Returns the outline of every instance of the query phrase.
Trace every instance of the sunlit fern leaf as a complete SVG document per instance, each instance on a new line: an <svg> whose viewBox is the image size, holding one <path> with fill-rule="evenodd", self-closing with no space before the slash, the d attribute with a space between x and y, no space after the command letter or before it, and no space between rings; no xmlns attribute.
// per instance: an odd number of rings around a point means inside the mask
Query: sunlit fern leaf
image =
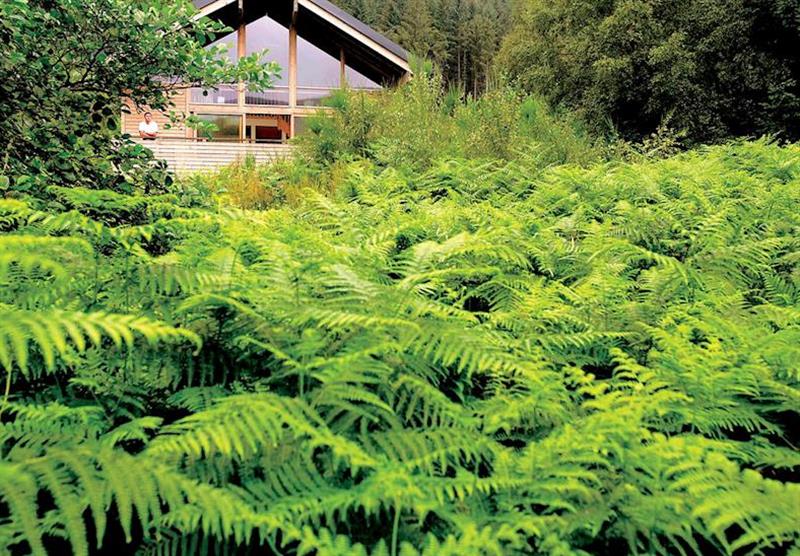
<svg viewBox="0 0 800 556"><path fill-rule="evenodd" d="M15 530L29 546L33 555L38 556L46 554L38 521L37 509L33 501L37 498L38 489L36 482L31 473L27 471L23 465L0 462L0 475L2 479L0 483L0 492L2 499L8 507L10 515L5 527L7 531Z"/></svg>
<svg viewBox="0 0 800 556"><path fill-rule="evenodd" d="M391 431L363 435L362 442L376 456L382 455L389 461L400 464L410 470L418 470L433 475L446 472L452 467L460 467L476 469L479 465L489 463L498 447L491 440L461 428L440 428L420 431Z"/></svg>
<svg viewBox="0 0 800 556"><path fill-rule="evenodd" d="M58 403L50 403L46 405L36 405L32 403L11 402L6 405L5 414L14 419L8 419L0 425L0 442L13 441L13 446L7 452L6 457L13 459L17 447L26 449L44 447L69 440L78 442L87 439L95 438L107 430L109 424L106 420L101 408L95 406L73 407L65 406Z"/></svg>
<svg viewBox="0 0 800 556"><path fill-rule="evenodd" d="M211 407L215 401L226 396L228 392L220 386L211 386L209 387L199 387L187 388L180 390L168 398L168 403L182 409L185 409L192 412L198 412Z"/></svg>
<svg viewBox="0 0 800 556"><path fill-rule="evenodd" d="M408 374L400 377L390 385L389 392L394 410L407 424L426 427L453 426L457 424L469 425L473 424L472 418L463 406L451 400L437 388L421 378Z"/></svg>
<svg viewBox="0 0 800 556"><path fill-rule="evenodd" d="M379 396L371 392L362 385L343 382L338 383L330 383L316 389L310 397L309 403L325 420L333 431L365 430L371 426L379 425L392 427L399 424L392 408Z"/></svg>
<svg viewBox="0 0 800 556"><path fill-rule="evenodd" d="M100 346L103 337L109 338L116 347L131 349L137 335L153 345L159 342L186 342L198 345L200 340L195 334L187 330L176 328L142 316L71 312L53 310L47 311L28 311L0 305L0 363L10 373L16 364L24 374L31 372L28 365L32 343L43 357L44 371L54 371L56 357L65 355L71 350L84 351L89 344Z"/></svg>
<svg viewBox="0 0 800 556"><path fill-rule="evenodd" d="M489 527L479 529L473 525L465 528L457 535L450 535L441 540L432 535L428 536L421 551L417 552L409 545L405 544L400 553L402 556L416 554L423 556L459 556L468 554L478 556L505 556L507 553L504 540L499 532Z"/></svg>
<svg viewBox="0 0 800 556"><path fill-rule="evenodd" d="M321 474L314 461L312 454L303 449L299 443L285 443L274 450L267 452L262 458L263 470L259 470L260 478L249 478L243 482L243 487L247 492L246 500L255 508L269 509L270 506L284 498L304 496L312 497L331 487L330 481Z"/></svg>
<svg viewBox="0 0 800 556"><path fill-rule="evenodd" d="M153 262L137 266L138 285L143 292L147 292L151 297L158 294L169 295L180 293L185 295L194 293L198 291L208 291L229 284L229 279L221 275L184 268L178 265Z"/></svg>
<svg viewBox="0 0 800 556"><path fill-rule="evenodd" d="M230 458L246 458L258 453L264 448L276 446L287 433L299 438L306 438L311 445L330 448L336 459L344 460L354 467L375 465L375 460L350 440L332 433L318 414L300 399L286 398L272 394L253 394L226 397L207 410L193 414L163 429L162 433L150 443L147 452L155 456L185 455L198 458L218 453Z"/></svg>
<svg viewBox="0 0 800 556"><path fill-rule="evenodd" d="M795 518L800 508L800 488L794 484L786 484L764 478L753 470L741 470L733 463L719 455L709 454L704 464L677 464L672 472L671 490L676 491L684 490L699 501L693 508L693 516L701 521L705 533L714 537L730 554L742 549L762 550L800 540Z"/></svg>
<svg viewBox="0 0 800 556"><path fill-rule="evenodd" d="M152 436L152 432L156 430L161 426L163 419L158 417L142 417L122 424L112 429L103 435L102 442L112 447L124 442L135 441L142 443L147 443Z"/></svg>
<svg viewBox="0 0 800 556"><path fill-rule="evenodd" d="M375 552L371 555L364 546L359 543L353 543L351 539L343 535L336 535L325 529L315 530L307 526L304 530L297 549L298 556L309 556L313 555L322 556L388 556L384 547L383 552Z"/></svg>

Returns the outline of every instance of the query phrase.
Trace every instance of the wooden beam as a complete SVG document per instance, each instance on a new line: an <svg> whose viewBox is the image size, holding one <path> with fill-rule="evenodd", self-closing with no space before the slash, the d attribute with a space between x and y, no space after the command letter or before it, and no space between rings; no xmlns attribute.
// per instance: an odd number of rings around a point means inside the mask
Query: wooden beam
<svg viewBox="0 0 800 556"><path fill-rule="evenodd" d="M190 105L191 89L186 89L184 92L184 103L183 112L185 117L189 117L191 115L190 110ZM185 132L185 138L192 138L194 134L194 130L192 129L184 122Z"/></svg>
<svg viewBox="0 0 800 556"><path fill-rule="evenodd" d="M408 73L412 73L408 61L395 54L374 40L316 4L311 0L295 0L296 3L334 26L392 62L397 66Z"/></svg>
<svg viewBox="0 0 800 556"><path fill-rule="evenodd" d="M297 28L294 22L290 25L289 32L289 106L294 109L297 105Z"/></svg>
<svg viewBox="0 0 800 556"><path fill-rule="evenodd" d="M227 5L231 4L238 0L218 0L206 6L200 10L194 17L194 19L200 19L206 17L222 8Z"/></svg>

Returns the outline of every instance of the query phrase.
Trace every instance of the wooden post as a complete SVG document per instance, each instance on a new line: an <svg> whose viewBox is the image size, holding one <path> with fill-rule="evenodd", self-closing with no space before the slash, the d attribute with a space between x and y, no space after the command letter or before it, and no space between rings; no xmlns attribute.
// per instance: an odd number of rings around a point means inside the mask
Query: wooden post
<svg viewBox="0 0 800 556"><path fill-rule="evenodd" d="M295 108L297 105L297 31L294 23L292 23L289 30L289 102L290 108Z"/></svg>
<svg viewBox="0 0 800 556"><path fill-rule="evenodd" d="M246 23L244 15L244 0L238 0L238 6L239 24L237 32L237 62L247 55L246 50ZM239 138L243 142L246 137L246 117L244 110L246 99L246 84L241 80L238 84L237 101L240 112L240 129Z"/></svg>
<svg viewBox="0 0 800 556"><path fill-rule="evenodd" d="M340 88L347 88L346 60L345 55L345 51L342 46L340 49Z"/></svg>
<svg viewBox="0 0 800 556"><path fill-rule="evenodd" d="M239 25L237 33L237 61L240 60L246 56L246 26L244 18L243 5L243 0L239 0ZM239 82L238 87L238 104L241 111L244 107L245 103L245 86L244 82Z"/></svg>
<svg viewBox="0 0 800 556"><path fill-rule="evenodd" d="M289 118L290 128L290 137L294 137L294 110L297 106L297 51L298 47L297 42L297 21L299 13L299 4L298 0L293 0L291 20L289 30L289 100L290 114Z"/></svg>
<svg viewBox="0 0 800 556"><path fill-rule="evenodd" d="M189 109L190 105L191 89L187 88L188 89L184 89L184 110L183 112L185 117L189 117L191 115ZM186 139L190 139L194 137L194 130L192 129L184 122L184 126L185 130L184 134Z"/></svg>

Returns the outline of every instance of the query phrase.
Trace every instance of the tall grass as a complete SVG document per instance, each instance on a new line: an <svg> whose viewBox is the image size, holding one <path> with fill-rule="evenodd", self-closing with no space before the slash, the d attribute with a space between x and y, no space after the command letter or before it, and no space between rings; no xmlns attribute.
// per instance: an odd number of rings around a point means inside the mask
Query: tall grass
<svg viewBox="0 0 800 556"><path fill-rule="evenodd" d="M543 165L573 163L582 165L602 159L607 152L603 143L591 137L578 119L567 113L556 112L541 99L520 94L508 86L502 86L479 98L475 98L457 89L446 89L439 75L435 72L423 73L397 89L378 93L339 91L328 102L331 111L317 115L312 119L309 133L298 140L302 155L309 161L325 165L337 160L365 157L385 166L404 167L423 170L431 166L437 159L454 157L511 160L526 156L535 151Z"/></svg>

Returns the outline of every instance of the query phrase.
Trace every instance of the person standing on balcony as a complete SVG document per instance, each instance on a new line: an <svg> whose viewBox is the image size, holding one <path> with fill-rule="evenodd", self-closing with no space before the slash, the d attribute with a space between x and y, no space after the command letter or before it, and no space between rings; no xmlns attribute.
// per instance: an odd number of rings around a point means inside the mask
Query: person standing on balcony
<svg viewBox="0 0 800 556"><path fill-rule="evenodd" d="M157 122L153 121L151 112L144 112L144 121L140 122L139 127L139 133L141 139L148 140L154 140L158 138L159 128Z"/></svg>

